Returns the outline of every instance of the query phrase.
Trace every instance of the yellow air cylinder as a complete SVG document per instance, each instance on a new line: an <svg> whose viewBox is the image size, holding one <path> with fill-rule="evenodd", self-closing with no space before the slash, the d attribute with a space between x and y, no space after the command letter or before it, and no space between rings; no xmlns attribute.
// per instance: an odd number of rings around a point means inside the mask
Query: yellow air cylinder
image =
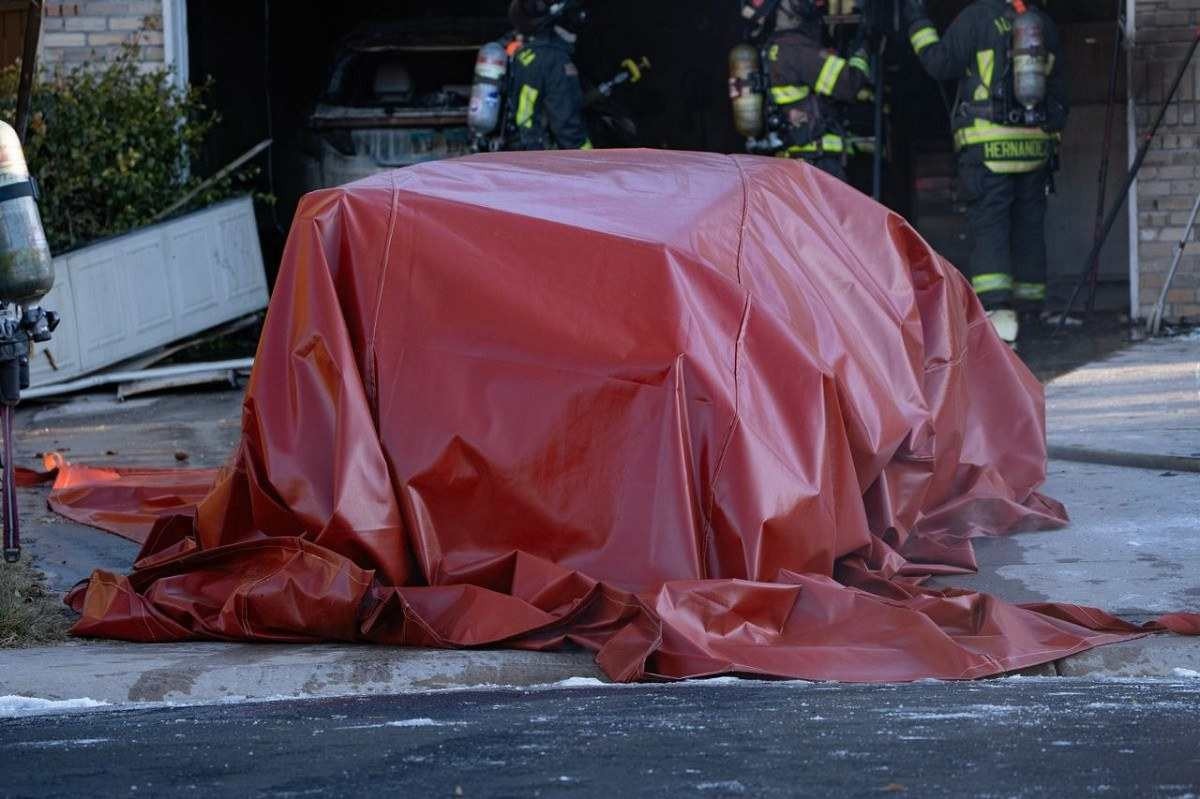
<svg viewBox="0 0 1200 799"><path fill-rule="evenodd" d="M759 89L757 78L761 70L761 57L757 49L747 43L734 47L729 56L729 84L735 127L740 134L749 139L756 138L762 134L764 126L764 97Z"/></svg>

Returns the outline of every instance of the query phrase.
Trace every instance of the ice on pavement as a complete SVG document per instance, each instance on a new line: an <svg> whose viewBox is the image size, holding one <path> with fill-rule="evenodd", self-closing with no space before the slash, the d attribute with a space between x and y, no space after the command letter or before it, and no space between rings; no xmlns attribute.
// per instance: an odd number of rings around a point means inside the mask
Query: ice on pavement
<svg viewBox="0 0 1200 799"><path fill-rule="evenodd" d="M660 689L666 687L699 687L730 686L753 687L769 683L774 686L787 686L806 687L819 684L808 680L765 680L752 677L743 677L732 675L724 675L716 677L702 677L676 681L662 682L620 683L609 682L593 677L569 677L554 683L528 686L520 690L538 690L556 688L627 688Z"/></svg>
<svg viewBox="0 0 1200 799"><path fill-rule="evenodd" d="M31 741L18 742L15 746L25 748L57 748L86 747L111 742L112 739L106 738L86 738L84 739L74 739Z"/></svg>
<svg viewBox="0 0 1200 799"><path fill-rule="evenodd" d="M1006 705L977 704L965 707L961 710L944 712L928 711L914 711L883 709L889 714L905 720L916 721L932 721L981 718L991 716L1001 716L1016 712L1018 708Z"/></svg>
<svg viewBox="0 0 1200 799"><path fill-rule="evenodd" d="M722 793L731 793L740 794L746 792L746 787L740 782L736 780L728 780L726 781L704 782L695 785L696 789L700 791L718 791Z"/></svg>
<svg viewBox="0 0 1200 799"><path fill-rule="evenodd" d="M52 700L30 697L12 695L0 696L0 718L13 718L76 710L88 709L105 706L109 703L88 698L81 698L61 700Z"/></svg>

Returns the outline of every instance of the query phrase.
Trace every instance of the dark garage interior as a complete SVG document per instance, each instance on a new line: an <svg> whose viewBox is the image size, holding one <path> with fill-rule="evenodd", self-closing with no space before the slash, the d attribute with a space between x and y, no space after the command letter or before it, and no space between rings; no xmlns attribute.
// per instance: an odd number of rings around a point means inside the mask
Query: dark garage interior
<svg viewBox="0 0 1200 799"><path fill-rule="evenodd" d="M348 37L373 29L381 39L391 35L415 42L411 73L418 92L454 85L469 86L476 47L507 32L504 0L449 0L435 5L411 0L331 3L308 0L216 1L190 4L188 27L191 80L210 83L210 102L225 120L209 141L201 171L211 173L267 136L276 142L257 179L259 191L277 197L274 207L262 206L260 220L267 263L276 263L297 199L314 185L303 164L311 148L310 121ZM732 0L596 0L590 26L580 39L577 60L586 88L612 76L624 59L646 57L653 65L641 84L619 88L601 114L588 117L597 146L632 146L726 152L742 150L728 107L726 56L742 35L737 3ZM1052 294L1062 293L1079 269L1077 254L1091 242L1104 120L1118 3L1098 0L1056 0L1047 8L1060 26L1070 76L1072 112L1048 223ZM885 173L883 202L915 223L938 250L955 262L963 260L969 244L957 196L946 103L955 93L952 83L940 88L920 69L903 34L890 37L886 53L889 156ZM1119 224L1104 254L1100 307L1122 307L1127 298L1128 236ZM1124 65L1120 65L1110 187L1123 178L1127 152ZM968 0L930 0L930 10L943 30ZM858 188L870 192L870 158L861 155L850 171ZM629 119L637 129L604 124L606 115ZM853 27L834 33L841 40L853 38Z"/></svg>

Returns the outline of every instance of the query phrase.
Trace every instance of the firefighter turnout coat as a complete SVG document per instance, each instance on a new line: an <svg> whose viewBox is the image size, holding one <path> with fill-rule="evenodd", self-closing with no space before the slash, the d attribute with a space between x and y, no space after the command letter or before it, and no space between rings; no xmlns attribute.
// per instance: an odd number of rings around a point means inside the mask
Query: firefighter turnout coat
<svg viewBox="0 0 1200 799"><path fill-rule="evenodd" d="M590 149L591 145L583 118L584 98L578 71L572 59L574 46L554 33L534 35L513 55L510 76L511 95L508 103L507 136L508 148L517 150L572 149Z"/></svg>
<svg viewBox="0 0 1200 799"><path fill-rule="evenodd" d="M820 43L799 31L778 32L770 38L765 51L772 105L779 109L788 124L784 155L791 157L818 158L824 155L840 155L848 152L848 144L840 132L834 101L853 102L871 99L870 86L870 68L865 56L860 54L848 59L821 47Z"/></svg>
<svg viewBox="0 0 1200 799"><path fill-rule="evenodd" d="M1064 75L1061 66L1061 45L1057 29L1044 12L1031 6L1026 13L1042 15L1046 36L1048 77L1045 104L1046 124L1036 127L1012 124L1006 114L1015 102L1012 98L1011 62L1012 24L1015 12L1007 0L976 0L957 17L941 37L928 18L914 19L909 30L912 45L926 71L937 80L959 80L959 90L953 114L955 145L958 152L975 151L990 172L1002 174L1019 174L1043 170L1066 122L1068 108Z"/></svg>

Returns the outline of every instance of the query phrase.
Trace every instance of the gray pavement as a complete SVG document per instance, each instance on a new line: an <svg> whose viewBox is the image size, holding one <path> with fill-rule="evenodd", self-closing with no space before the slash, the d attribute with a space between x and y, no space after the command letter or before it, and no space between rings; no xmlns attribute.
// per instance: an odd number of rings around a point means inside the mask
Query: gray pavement
<svg viewBox="0 0 1200 799"><path fill-rule="evenodd" d="M1046 493L1066 503L1072 522L1065 529L975 540L979 574L945 581L987 592L1015 602L1063 601L1100 607L1139 623L1167 612L1200 608L1200 474L1174 473L1057 461L1050 462Z"/></svg>
<svg viewBox="0 0 1200 799"><path fill-rule="evenodd" d="M1200 466L1200 333L1185 337L1147 341L1057 378L1047 385L1047 438L1052 447L1177 457L1195 460Z"/></svg>
<svg viewBox="0 0 1200 799"><path fill-rule="evenodd" d="M57 450L64 451L70 460L93 465L156 466L219 466L226 460L240 437L242 391L225 389L133 398L121 403L108 394L89 394L50 404L26 403L19 408L16 422L19 432L18 459L32 466L38 453ZM175 453L187 455L186 461L176 461Z"/></svg>
<svg viewBox="0 0 1200 799"><path fill-rule="evenodd" d="M597 674L588 654L542 655L514 652L424 652L356 647L277 647L213 644L154 647L91 643L0 655L0 692L61 698L81 695L72 688L85 685L106 701L215 700L232 697L321 696L415 690L430 685L532 684ZM1015 602L1057 600L1102 607L1140 622L1169 611L1200 610L1200 474L1052 460L1046 492L1068 504L1073 523L1064 530L977 541L980 574L945 581L986 591ZM1192 458L1200 449L1200 338L1147 342L1052 382L1047 389L1050 444L1100 452L1119 447L1130 453ZM211 391L140 399L121 404L97 396L52 406L27 406L20 411L19 462L32 464L36 453L63 447L77 462L172 466L176 451L188 454L187 465L214 466L222 463L236 442L240 419L240 391ZM55 590L64 591L96 567L126 571L138 548L133 543L58 519L45 510L45 491L22 491L28 547ZM1156 636L1078 656L1037 673L1172 677L1180 670L1200 672L1200 639Z"/></svg>
<svg viewBox="0 0 1200 799"><path fill-rule="evenodd" d="M975 683L881 686L711 681L674 685L443 692L380 697L85 713L0 721L0 762L6 763L1 791L12 797L188 795L203 796L387 795L465 797L595 796L646 797L878 796L947 797L1191 797L1200 793L1200 680L1140 683L1027 678Z"/></svg>

